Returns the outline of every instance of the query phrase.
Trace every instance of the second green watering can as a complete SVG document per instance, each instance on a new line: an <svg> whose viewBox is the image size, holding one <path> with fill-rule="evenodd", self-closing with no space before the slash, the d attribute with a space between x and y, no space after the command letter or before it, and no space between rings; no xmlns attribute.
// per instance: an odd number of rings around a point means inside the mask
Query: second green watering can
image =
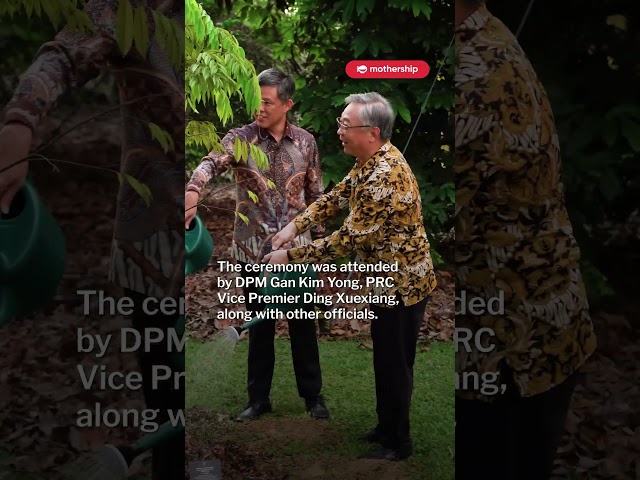
<svg viewBox="0 0 640 480"><path fill-rule="evenodd" d="M210 234L197 214L192 221L189 227L185 232L185 252L186 256L185 263L185 276L204 268L208 265L210 259L213 253L213 240Z"/></svg>
<svg viewBox="0 0 640 480"><path fill-rule="evenodd" d="M65 269L66 259L66 248L64 236L59 226L42 201L31 183L27 182L14 198L8 215L0 214L0 326L17 316L25 314L42 306L51 300L57 289Z"/></svg>

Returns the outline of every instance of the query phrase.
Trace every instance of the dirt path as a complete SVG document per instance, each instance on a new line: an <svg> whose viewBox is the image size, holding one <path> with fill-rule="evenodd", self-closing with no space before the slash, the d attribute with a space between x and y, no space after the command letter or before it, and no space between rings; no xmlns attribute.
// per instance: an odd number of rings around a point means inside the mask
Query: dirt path
<svg viewBox="0 0 640 480"><path fill-rule="evenodd" d="M200 409L191 409L188 414L189 424L194 426L188 437L188 456L194 459L220 459L223 464L223 479L228 480L366 480L405 480L411 478L404 462L379 461L360 459L346 459L328 452L334 451L340 440L330 424L310 419L267 419L224 427L228 419L221 419ZM304 452L315 451L319 454L300 454Z"/></svg>

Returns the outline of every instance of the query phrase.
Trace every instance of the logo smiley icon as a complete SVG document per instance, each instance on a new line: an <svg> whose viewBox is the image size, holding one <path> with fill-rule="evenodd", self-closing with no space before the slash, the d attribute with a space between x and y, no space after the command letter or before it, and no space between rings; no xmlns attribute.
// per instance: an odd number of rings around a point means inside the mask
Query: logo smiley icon
<svg viewBox="0 0 640 480"><path fill-rule="evenodd" d="M356 69L358 73L362 74L366 73L368 69L366 65L358 65Z"/></svg>

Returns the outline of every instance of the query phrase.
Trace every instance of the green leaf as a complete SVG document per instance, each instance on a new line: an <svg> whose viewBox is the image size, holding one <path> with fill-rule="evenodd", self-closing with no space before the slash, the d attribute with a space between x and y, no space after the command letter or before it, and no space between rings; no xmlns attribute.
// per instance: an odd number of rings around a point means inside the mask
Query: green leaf
<svg viewBox="0 0 640 480"><path fill-rule="evenodd" d="M243 214L239 212L236 211L234 212L237 217L241 218L242 221L247 225L249 225L249 219Z"/></svg>
<svg viewBox="0 0 640 480"><path fill-rule="evenodd" d="M268 178L267 183L269 188L273 190L276 190L277 188L275 184L269 179Z"/></svg>
<svg viewBox="0 0 640 480"><path fill-rule="evenodd" d="M250 23L252 28L257 29L263 22L263 20L264 16L262 12L257 9L253 9L249 12L248 17L248 19Z"/></svg>
<svg viewBox="0 0 640 480"><path fill-rule="evenodd" d="M451 189L450 188L447 192L448 199L451 203L455 204L455 190Z"/></svg>
<svg viewBox="0 0 640 480"><path fill-rule="evenodd" d="M410 123L411 123L411 116L409 111L407 107L403 104L397 103L396 105L396 109L398 113L398 114L405 122Z"/></svg>
<svg viewBox="0 0 640 480"><path fill-rule="evenodd" d="M152 138L159 142L164 152L166 153L174 147L173 139L170 134L162 129L157 125L150 122L149 126Z"/></svg>
<svg viewBox="0 0 640 480"><path fill-rule="evenodd" d="M356 4L356 0L348 0L347 4L343 12L342 21L344 23L348 23L353 13Z"/></svg>
<svg viewBox="0 0 640 480"><path fill-rule="evenodd" d="M627 140L634 152L640 152L640 124L635 121L627 119L621 123L621 128L622 134Z"/></svg>
<svg viewBox="0 0 640 480"><path fill-rule="evenodd" d="M234 155L234 157L237 163L238 162L243 161L242 152L242 142L237 136L234 141L233 149Z"/></svg>
<svg viewBox="0 0 640 480"><path fill-rule="evenodd" d="M34 8L34 2L40 0L24 0L24 5L26 14L28 19L30 19Z"/></svg>
<svg viewBox="0 0 640 480"><path fill-rule="evenodd" d="M352 46L353 50L354 58L358 58L368 47L370 44L370 39L368 35L360 34L352 42Z"/></svg>
<svg viewBox="0 0 640 480"><path fill-rule="evenodd" d="M417 2L413 1L415 2L412 2L412 10L414 17L418 17L420 15L421 11L421 5Z"/></svg>
<svg viewBox="0 0 640 480"><path fill-rule="evenodd" d="M134 32L133 34L136 47L139 53L145 58L149 41L149 36L146 12L144 6L141 5L136 8L134 18Z"/></svg>
<svg viewBox="0 0 640 480"><path fill-rule="evenodd" d="M215 125L209 122L205 122L190 120L185 130L185 144L188 146L204 146L209 151L215 150L221 152L225 151L220 142L220 139L216 131Z"/></svg>
<svg viewBox="0 0 640 480"><path fill-rule="evenodd" d="M133 38L134 24L133 11L129 0L120 0L117 12L116 25L116 40L121 52L123 56L127 54L132 46Z"/></svg>
<svg viewBox="0 0 640 480"><path fill-rule="evenodd" d="M622 31L627 31L627 19L624 15L619 14L615 15L611 15L606 18L606 24L614 27Z"/></svg>
<svg viewBox="0 0 640 480"><path fill-rule="evenodd" d="M242 142L241 146L243 158L248 161L249 155L249 148L247 144L247 142Z"/></svg>
<svg viewBox="0 0 640 480"><path fill-rule="evenodd" d="M253 192L249 190L247 190L247 192L249 196L252 200L253 202L257 204L258 202L258 196Z"/></svg>
<svg viewBox="0 0 640 480"><path fill-rule="evenodd" d="M130 175L126 174L122 174L124 178L138 194L144 201L147 206L149 206L152 199L152 195L150 189L144 184L140 182L136 179Z"/></svg>
<svg viewBox="0 0 640 480"><path fill-rule="evenodd" d="M370 12L373 10L374 2L373 0L357 0L356 11L359 16L366 12Z"/></svg>
<svg viewBox="0 0 640 480"><path fill-rule="evenodd" d="M58 29L58 25L60 20L60 11L56 4L50 0L42 0L42 6L44 11L49 18L55 29Z"/></svg>

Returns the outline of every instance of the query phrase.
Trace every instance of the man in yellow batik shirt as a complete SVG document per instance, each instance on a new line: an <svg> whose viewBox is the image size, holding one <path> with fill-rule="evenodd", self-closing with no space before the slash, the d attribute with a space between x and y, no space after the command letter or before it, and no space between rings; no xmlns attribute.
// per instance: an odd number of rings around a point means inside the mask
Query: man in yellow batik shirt
<svg viewBox="0 0 640 480"><path fill-rule="evenodd" d="M561 179L559 145L549 100L529 61L512 33L477 0L456 0L456 110L455 114L456 232L456 294L459 305L456 314L457 343L456 366L456 478L527 479L548 479L576 379L576 373L594 351L596 343L579 266L580 254L566 209Z"/></svg>
<svg viewBox="0 0 640 480"><path fill-rule="evenodd" d="M409 419L416 345L428 298L436 284L428 241L423 223L422 208L418 185L409 165L400 152L390 141L394 120L393 109L387 100L376 92L350 95L345 101L347 106L338 120L338 133L345 153L357 158L356 163L344 180L331 191L318 199L275 236L272 242L273 252L265 256L265 262L285 264L291 261L304 263L325 262L357 253L365 265L390 267L397 264L397 270L362 274L392 279L392 285L358 289L358 294L366 297L375 316L372 320L371 331L373 343L378 425L360 439L372 443L379 443L380 447L364 456L370 459L402 460L412 454ZM350 209L342 227L330 235L306 245L286 250L277 250L300 233L331 218L346 206Z"/></svg>

